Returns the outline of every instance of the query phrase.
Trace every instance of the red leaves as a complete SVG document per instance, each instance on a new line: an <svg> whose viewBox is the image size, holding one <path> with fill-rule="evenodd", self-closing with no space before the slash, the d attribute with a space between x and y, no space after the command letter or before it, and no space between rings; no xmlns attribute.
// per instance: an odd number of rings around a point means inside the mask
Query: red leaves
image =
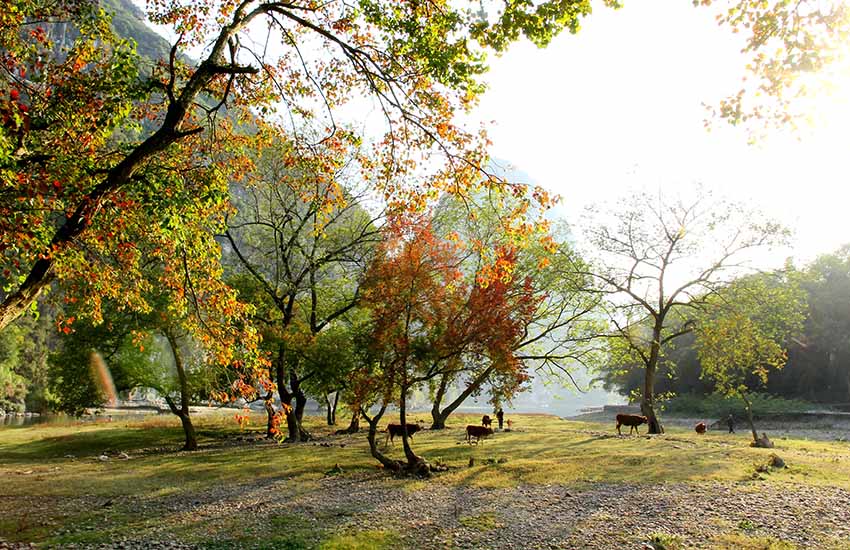
<svg viewBox="0 0 850 550"><path fill-rule="evenodd" d="M465 356L485 356L498 363L503 373L513 372L521 384L521 365L514 359L513 349L536 302L526 281L519 285L511 275L516 261L516 251L509 246L496 249L493 265L485 265L486 274L465 274L462 268L466 252L460 245L437 237L428 221L420 219L397 222L390 231L366 277L367 283L364 294L364 302L372 311L373 326L372 341L375 348L391 358L390 362L397 373L406 376L432 376L449 369Z"/></svg>

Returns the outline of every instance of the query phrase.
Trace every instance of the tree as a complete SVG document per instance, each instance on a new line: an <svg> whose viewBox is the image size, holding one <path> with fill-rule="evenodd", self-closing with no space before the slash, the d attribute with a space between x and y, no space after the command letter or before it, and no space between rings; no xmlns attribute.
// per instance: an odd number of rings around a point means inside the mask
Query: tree
<svg viewBox="0 0 850 550"><path fill-rule="evenodd" d="M748 73L739 92L730 95L711 108L712 114L734 125L743 124L754 130L795 125L809 116L817 103L810 99L824 92L833 84L836 74L846 74L847 48L846 43L850 30L850 10L845 2L805 0L790 2L783 0L756 1L752 0L740 0L723 7L717 16L717 23L743 35L744 45L742 52L748 59L747 68ZM705 6L717 4L711 0L695 0L693 4Z"/></svg>
<svg viewBox="0 0 850 550"><path fill-rule="evenodd" d="M166 218L154 205L156 196L170 204L171 183L160 189L150 184L146 171L166 167L171 171L210 170L229 180L252 171L248 157L238 152L238 144L253 140L255 149L281 138L294 144L296 158L317 143L361 142L377 145L363 165L363 177L395 204L414 207L443 190L461 193L480 180L487 141L457 126L454 114L472 105L481 91L487 51L501 52L522 36L543 47L564 28L574 33L592 9L589 0L483 2L474 8L445 1L399 3L390 0L265 2L246 0L239 3L178 0L150 4L150 20L172 28L178 38L166 59L158 59L151 78L138 78L139 62L128 43L117 38L95 2L14 0L0 19L0 33L5 67L0 84L0 165L2 234L0 330L25 311L64 268L65 256L90 234L108 234L122 227L112 221L128 209L143 210L155 228ZM850 15L840 2L755 2L740 0L721 21L747 32L756 75L767 80L757 91L781 98L791 75L823 67L838 56ZM341 122L346 101L366 96L384 116L384 130L356 135ZM193 62L184 54L199 44L208 44L201 58ZM61 28L72 43L56 43L51 30ZM736 121L740 109L734 105L721 109ZM487 175L488 185L505 185L503 179ZM250 124L250 131L234 130L234 121ZM264 33L264 39L251 39L248 33ZM407 185L415 173L418 186ZM76 32L65 33L68 22ZM257 50L255 44L275 45ZM764 58L762 51L779 52Z"/></svg>
<svg viewBox="0 0 850 550"><path fill-rule="evenodd" d="M613 330L607 336L611 342L614 363L640 363L644 368L644 379L641 398L641 412L648 418L650 434L664 432L655 411L655 383L657 370L665 345L695 329L699 312L710 305L707 298L744 267L750 251L783 242L787 232L775 223L761 221L757 214L745 210L742 206L715 200L700 192L692 200L659 198L636 194L625 199L604 218L598 209L584 229L588 241L598 252L592 270L577 270L594 279L594 292L607 298L607 314Z"/></svg>
<svg viewBox="0 0 850 550"><path fill-rule="evenodd" d="M714 384L712 380L702 376L702 368L694 346L695 340L695 333L690 333L667 343L661 352L656 374L655 395L676 395L687 394L705 396L714 392ZM644 365L639 361L624 363L606 362L598 370L599 379L607 391L616 391L627 399L640 394L644 379ZM625 360L629 359L627 354L617 356Z"/></svg>
<svg viewBox="0 0 850 550"><path fill-rule="evenodd" d="M805 294L796 280L798 274L790 268L785 274L755 275L739 279L709 298L711 307L696 332L696 344L704 375L715 381L717 391L727 396L740 398L744 401L747 418L755 445L760 442L755 428L749 394L755 389L766 384L770 371L782 369L787 361L786 349L789 339L802 331L805 314Z"/></svg>
<svg viewBox="0 0 850 550"><path fill-rule="evenodd" d="M19 318L0 334L0 381L0 391L6 394L5 410L40 412L43 413L48 411L52 403L52 396L48 388L48 355L56 347L59 336L53 321L54 307L49 304L40 304L36 314L28 314ZM1 403L0 408L5 408Z"/></svg>
<svg viewBox="0 0 850 550"><path fill-rule="evenodd" d="M141 336L134 341L132 319L125 315L112 315L111 311L107 316L109 320L96 325L88 321L76 322L73 329L64 325L68 330L61 340L58 349L49 356L49 382L51 391L55 397L55 409L71 415L79 415L87 408L103 406L110 398L93 375L92 361L103 361L108 369L107 373L112 380L116 392L132 390L133 385L124 374L150 363L153 347L151 339ZM98 359L93 356L99 354Z"/></svg>
<svg viewBox="0 0 850 550"><path fill-rule="evenodd" d="M215 374L214 366L204 362L203 353L178 326L167 324L159 324L157 336L166 341L164 345L149 338L149 344L152 350L158 348L158 353L152 353L148 360L122 365L122 375L126 380L125 384L130 388L151 388L163 397L172 413L180 419L185 439L183 450L193 451L198 449L196 432L190 416L190 404L207 399L215 392L221 390L216 384L221 382ZM149 330L154 327L145 327Z"/></svg>
<svg viewBox="0 0 850 550"><path fill-rule="evenodd" d="M351 374L359 365L356 347L359 327L346 321L341 321L318 333L303 352L304 360L314 375L305 382L306 393L326 405L327 423L330 427L336 425L338 405L349 387ZM358 431L353 428L350 433Z"/></svg>
<svg viewBox="0 0 850 550"><path fill-rule="evenodd" d="M273 358L273 375L282 404L291 442L310 438L301 425L306 396L302 383L315 377L332 378L327 364L308 351L322 331L344 321L359 301L359 285L375 244L380 238L375 217L362 206L367 192L343 185L350 176L344 172L343 151L334 163L319 170L318 164L293 165L276 149L270 148L262 152L258 165L261 169L247 186L234 190L236 211L228 220L228 228L224 235L230 271L239 278L244 297L256 306L256 318L264 333L264 346Z"/></svg>
<svg viewBox="0 0 850 550"><path fill-rule="evenodd" d="M821 256L805 269L801 284L806 291L808 308L804 333L798 341L791 343L788 369L783 369L778 378L788 377L784 386L808 398L826 402L841 402L850 399L850 246L845 246L834 253Z"/></svg>
<svg viewBox="0 0 850 550"><path fill-rule="evenodd" d="M504 287L505 295L498 298L499 307L505 307L513 321L521 326L515 340L509 343L513 357L524 366L519 370L513 362L503 363L486 356L465 356L444 370L432 383L432 429L444 429L447 418L468 398L481 392L487 383L494 399L509 399L522 388L532 367L540 374L571 380L571 367L583 363L593 354L595 345L590 339L594 323L588 314L595 308L595 297L585 292L587 278L577 273L574 267L582 262L567 242L565 228L560 227L554 238L547 223L540 223L515 251L510 270L511 284ZM461 270L473 281L485 281L489 278L493 251L498 250L499 243L509 240L513 230L506 214L522 203L516 196L488 193L470 197L463 201L445 196L435 210L434 223L441 237L468 244L462 259ZM444 404L453 388L460 391Z"/></svg>
<svg viewBox="0 0 850 550"><path fill-rule="evenodd" d="M222 282L219 245L215 241L215 233L223 227L223 214L218 211L218 201L190 195L193 182L188 181L180 186L185 195L171 198L181 204L172 206L167 226L151 232L145 217L131 210L121 221L121 231L86 244L76 250L61 276L65 313L56 320L63 332L72 334L77 326L83 326L82 341L71 340L70 345L78 348L64 350L77 365L83 361L73 354L90 354L92 350L102 349L97 339L112 343L107 360L114 356L113 375L122 380L119 389L147 387L157 390L165 399L173 413L180 418L186 437L185 450L196 450L197 442L188 407L192 401L213 398L223 403L247 394L249 385L267 365L259 347L259 334L247 321L253 310L238 300L235 291ZM168 357L146 358L143 348L152 349L150 335L157 335L168 344ZM175 174L166 172L158 175L165 180L204 178L204 173ZM62 361L56 360L54 373L58 379L68 379L70 374L61 373ZM139 345L136 355L129 353L128 345ZM101 267L97 274L90 273L93 264ZM112 238L120 240L112 252ZM80 387L92 387L90 381Z"/></svg>
<svg viewBox="0 0 850 550"><path fill-rule="evenodd" d="M137 79L138 62L126 42L118 40L93 2L43 3L30 0L17 0L0 21L8 71L3 73L4 123L0 152L4 193L2 217L14 222L3 226L5 295L0 306L0 329L27 309L63 268L64 256L88 234L121 230L100 218L115 218L116 211L143 210L150 220L161 220L151 200L163 194L167 205L173 182L158 190L145 174L162 166L173 172L206 171L232 181L251 171L250 161L237 147L249 141L255 149L280 138L293 144L293 157L305 156L313 145L364 141L335 120L352 97L370 97L385 115L384 138L363 168L363 177L398 204L416 204L438 189L464 190L480 171L484 141L455 125L454 112L469 107L483 88L478 79L485 70L485 49L501 50L522 35L543 46L562 29L578 30L578 19L589 12L589 3L575 5L551 0L536 6L514 2L498 8L490 25L478 13L449 3L343 2L276 2L202 3L181 1L152 3L148 14L153 22L173 27L178 38L167 59L159 60L150 79ZM70 21L80 32L72 47L61 50L38 21ZM196 63L181 54L201 43L209 45ZM402 183L412 172L428 167L417 188ZM257 51L248 33L265 33L266 48ZM251 123L252 132L234 131L234 121ZM143 120L151 131L125 132ZM21 207L19 199L35 201L36 207Z"/></svg>
<svg viewBox="0 0 850 550"><path fill-rule="evenodd" d="M792 287L797 284L805 292L806 312L802 331L783 344L788 358L781 370L771 369L765 384L760 385L759 390L774 396L824 403L838 403L846 401L850 385L850 373L848 369L850 321L850 263L847 259L847 246L833 253L821 256L782 284ZM692 333L668 343L662 352L657 373L656 392L705 396L715 393L716 384L711 377L705 376L697 353L696 334ZM620 365L609 363L604 365L600 374L607 390L616 390L626 397L639 392L643 379L643 367L637 363Z"/></svg>
<svg viewBox="0 0 850 550"><path fill-rule="evenodd" d="M412 220L404 219L385 229L385 237L367 274L363 302L371 316L371 349L384 378L382 394L384 411L390 403L387 399L397 400L401 425L406 426L408 397L412 389L444 373L446 369L457 370L455 363L469 356L484 356L523 377L521 366L513 357L511 343L515 341L522 325L514 315L513 302L506 299L513 289L513 279L509 276L515 259L512 250L496 250L494 264L485 266L492 271L485 276L479 270L477 282L471 283L463 277L459 244L436 237L427 216ZM426 475L431 467L413 451L405 428L402 438L406 462L403 467L408 471ZM373 450L373 455L386 465L388 461Z"/></svg>

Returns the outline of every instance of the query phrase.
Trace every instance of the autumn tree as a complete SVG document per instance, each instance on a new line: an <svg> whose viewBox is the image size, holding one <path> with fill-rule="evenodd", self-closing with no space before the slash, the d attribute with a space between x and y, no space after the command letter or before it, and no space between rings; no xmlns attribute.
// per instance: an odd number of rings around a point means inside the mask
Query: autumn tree
<svg viewBox="0 0 850 550"><path fill-rule="evenodd" d="M706 318L701 319L696 330L696 348L702 367L702 375L713 380L716 385L716 391L726 396L739 398L745 403L745 410L755 445L760 442L754 425L752 406L749 396L754 391L766 385L770 372L782 369L787 361L787 348L791 338L799 335L802 331L806 305L805 293L800 286L798 273L789 265L785 272L753 275L736 280L726 287L718 290L707 301Z"/></svg>
<svg viewBox="0 0 850 550"><path fill-rule="evenodd" d="M752 252L784 241L786 230L737 205L726 203L701 192L695 198L689 199L637 194L629 196L604 214L600 208L592 212L583 229L589 245L597 251L591 269L579 271L594 279L593 292L607 299L606 311L612 331L603 334L610 339L614 362L640 364L644 371L640 410L649 420L649 433L663 433L655 405L655 379L660 359L667 344L695 329L701 312L712 304L707 297L740 274L750 260Z"/></svg>
<svg viewBox="0 0 850 550"><path fill-rule="evenodd" d="M495 4L485 18L476 10L448 3L333 2L152 2L147 13L154 23L170 26L178 37L166 59L159 59L152 74L138 75L139 62L128 43L117 38L96 3L80 1L53 3L17 0L0 17L4 67L1 87L3 126L0 148L3 232L1 329L26 309L60 272L81 241L120 231L119 212L144 212L154 229L168 220L152 203L170 203L173 181L160 188L146 174L157 169L180 173L190 170L206 171L220 183L251 172L250 159L238 150L248 141L252 150L282 138L304 155L317 143L346 139L352 133L343 122L346 103L353 98L371 99L383 115L383 123L352 140L368 143L370 162L362 165L364 179L400 204L417 204L437 189L463 190L471 181L479 181L485 140L456 126L455 113L471 106L484 87L480 84L487 50L501 51L522 35L543 46L564 28L576 32L580 18L590 12L589 2L575 5L552 0L534 6L525 3ZM70 45L55 43L49 25L68 21L78 33ZM207 44L197 61L185 54L200 44ZM418 188L404 184L411 172L420 176ZM233 129L239 122L250 124L250 132Z"/></svg>
<svg viewBox="0 0 850 550"><path fill-rule="evenodd" d="M515 254L510 249L496 250L493 263L486 266L487 274L479 272L477 280L471 282L463 276L460 244L437 237L427 216L414 219L395 220L385 231L385 237L366 276L363 304L370 312L372 328L370 337L372 353L380 364L387 386L382 395L397 401L400 423L406 427L408 398L412 389L444 373L446 369L456 369L455 363L471 356L486 356L523 378L522 366L514 359L510 345L521 331L520 313L513 308L516 303L506 298L513 292L514 281L510 276ZM427 474L431 467L413 451L405 428L402 439L406 462L403 467L412 472ZM386 459L376 456L386 466ZM516 285L522 290L523 281Z"/></svg>
<svg viewBox="0 0 850 550"><path fill-rule="evenodd" d="M586 292L587 278L576 271L576 266L583 264L566 240L564 226L552 231L546 222L536 226L531 234L523 235L514 255L507 279L511 282L488 296L497 304L470 303L469 307L503 308L521 329L508 344L514 359L503 364L500 357L466 355L443 370L432 382L432 429L443 429L448 417L470 396L479 394L487 384L495 399L508 399L519 391L532 368L538 374L570 381L573 367L587 363L598 347L592 336L596 324L589 314L595 307L596 298ZM520 197L488 193L459 200L446 196L435 210L434 223L439 233L460 243L467 243L460 268L471 281L485 281L493 275L489 272L493 251L514 232L504 215L521 202ZM449 399L453 389L458 392ZM524 366L517 369L517 361Z"/></svg>

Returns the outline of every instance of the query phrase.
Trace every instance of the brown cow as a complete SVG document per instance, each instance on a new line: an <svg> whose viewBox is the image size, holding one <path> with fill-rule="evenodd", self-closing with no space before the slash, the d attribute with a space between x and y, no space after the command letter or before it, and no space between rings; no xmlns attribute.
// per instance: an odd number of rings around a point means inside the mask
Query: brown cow
<svg viewBox="0 0 850 550"><path fill-rule="evenodd" d="M642 424L648 424L648 420L646 416L627 414L616 414L616 427L618 434L622 435L621 430L620 431L621 425L630 426L630 436L633 430L639 435L638 425Z"/></svg>
<svg viewBox="0 0 850 550"><path fill-rule="evenodd" d="M699 422L701 423L696 424L695 429L696 433L700 434L704 434L707 430L707 425L703 422Z"/></svg>
<svg viewBox="0 0 850 550"><path fill-rule="evenodd" d="M482 418L482 426L491 427L492 423L492 418L488 415L484 415Z"/></svg>
<svg viewBox="0 0 850 550"><path fill-rule="evenodd" d="M397 436L401 437L403 434L403 424L391 424L388 425L386 430L387 434L387 440L385 441L385 445L391 442L394 444L394 437ZM408 437L412 438L414 434L423 428L417 424L407 424Z"/></svg>
<svg viewBox="0 0 850 550"><path fill-rule="evenodd" d="M471 444L471 438L474 437L476 438L476 443L480 442L482 438L493 434L494 433L492 428L483 426L468 425L466 428L467 435L465 440Z"/></svg>

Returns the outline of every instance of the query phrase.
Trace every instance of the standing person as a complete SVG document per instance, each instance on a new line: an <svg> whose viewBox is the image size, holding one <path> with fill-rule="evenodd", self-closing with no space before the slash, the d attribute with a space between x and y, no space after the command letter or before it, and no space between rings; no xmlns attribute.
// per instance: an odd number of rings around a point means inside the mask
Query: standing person
<svg viewBox="0 0 850 550"><path fill-rule="evenodd" d="M498 426L500 430L503 428L504 413L501 407L496 411L496 415L498 422Z"/></svg>
<svg viewBox="0 0 850 550"><path fill-rule="evenodd" d="M730 414L727 419L726 421L729 431L729 433L735 433L734 430L734 418L732 414Z"/></svg>

